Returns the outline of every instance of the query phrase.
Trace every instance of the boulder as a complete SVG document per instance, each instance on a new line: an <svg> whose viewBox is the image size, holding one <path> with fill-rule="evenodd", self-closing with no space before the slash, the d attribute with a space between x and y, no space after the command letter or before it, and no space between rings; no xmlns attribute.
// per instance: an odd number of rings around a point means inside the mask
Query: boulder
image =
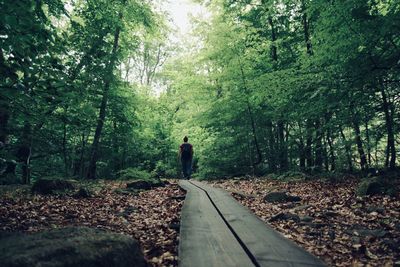
<svg viewBox="0 0 400 267"><path fill-rule="evenodd" d="M34 183L32 187L32 191L33 193L46 194L51 194L57 191L74 190L75 186L73 182L69 180L55 179L39 179Z"/></svg>
<svg viewBox="0 0 400 267"><path fill-rule="evenodd" d="M127 188L137 189L146 190L157 187L161 187L165 186L164 181L163 183L160 179L156 179L154 180L138 180L128 183L127 184Z"/></svg>
<svg viewBox="0 0 400 267"><path fill-rule="evenodd" d="M290 213L279 213L279 214L272 216L269 220L269 222L272 222L282 220L292 220L296 222L298 222L300 221L300 217L298 215Z"/></svg>
<svg viewBox="0 0 400 267"><path fill-rule="evenodd" d="M110 267L147 266L139 246L138 242L129 236L108 232L101 230L82 227L68 228L58 229L32 234L16 234L0 235L0 261L2 267L23 267L27 266L56 267Z"/></svg>
<svg viewBox="0 0 400 267"><path fill-rule="evenodd" d="M387 231L383 229L371 229L355 227L353 227L346 230L345 231L346 234L358 236L363 238L369 236L380 238L382 238L387 235Z"/></svg>
<svg viewBox="0 0 400 267"><path fill-rule="evenodd" d="M298 217L300 218L300 221L305 222L312 222L313 221L313 217L305 215L306 216L302 216Z"/></svg>
<svg viewBox="0 0 400 267"><path fill-rule="evenodd" d="M294 202L301 201L301 198L297 196L294 196L288 195L284 192L270 192L272 193L268 193L264 198L264 201L269 202L273 202L271 203L277 202L281 203L286 202Z"/></svg>
<svg viewBox="0 0 400 267"><path fill-rule="evenodd" d="M152 186L150 182L143 180L139 180L135 181L132 182L128 183L127 184L127 188L140 189L144 190L148 190L152 188Z"/></svg>
<svg viewBox="0 0 400 267"><path fill-rule="evenodd" d="M75 198L90 198L92 195L92 193L86 188L81 187L74 195Z"/></svg>
<svg viewBox="0 0 400 267"><path fill-rule="evenodd" d="M383 182L377 178L368 178L370 179L366 179L362 180L358 186L357 191L357 195L361 196L370 195L376 195L384 193L385 189L385 186Z"/></svg>

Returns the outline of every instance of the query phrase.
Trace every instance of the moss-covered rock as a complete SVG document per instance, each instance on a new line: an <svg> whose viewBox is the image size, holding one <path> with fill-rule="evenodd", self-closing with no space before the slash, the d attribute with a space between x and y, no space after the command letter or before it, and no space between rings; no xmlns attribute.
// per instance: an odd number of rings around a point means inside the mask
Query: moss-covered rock
<svg viewBox="0 0 400 267"><path fill-rule="evenodd" d="M39 179L34 183L32 187L32 191L33 193L44 194L51 194L57 191L62 191L71 190L75 189L75 184L74 182L70 180L54 179Z"/></svg>
<svg viewBox="0 0 400 267"><path fill-rule="evenodd" d="M361 196L370 195L376 195L384 193L385 189L385 183L378 178L376 177L374 178L367 178L362 180L358 186L357 191L357 195Z"/></svg>
<svg viewBox="0 0 400 267"><path fill-rule="evenodd" d="M271 203L277 202L281 203L286 202L294 202L301 201L301 198L297 196L293 196L289 195L284 192L270 192L272 193L268 193L264 198L264 201L269 202L273 202Z"/></svg>
<svg viewBox="0 0 400 267"><path fill-rule="evenodd" d="M102 230L80 227L68 228L52 230L33 234L12 234L0 235L0 262L2 267L23 267L27 266L58 267L117 267L146 266L146 264L139 246L138 242L129 236L107 232Z"/></svg>
<svg viewBox="0 0 400 267"><path fill-rule="evenodd" d="M144 190L148 190L157 187L161 187L166 185L159 179L150 179L148 180L140 180L134 181L127 183L127 188Z"/></svg>

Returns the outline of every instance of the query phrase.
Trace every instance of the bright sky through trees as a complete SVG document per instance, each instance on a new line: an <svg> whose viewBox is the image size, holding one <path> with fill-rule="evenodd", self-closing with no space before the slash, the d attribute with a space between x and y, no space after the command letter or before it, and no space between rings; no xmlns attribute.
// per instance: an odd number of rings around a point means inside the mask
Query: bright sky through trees
<svg viewBox="0 0 400 267"><path fill-rule="evenodd" d="M207 14L206 8L197 3L195 3L189 0L169 0L164 3L165 9L170 15L172 22L173 26L177 27L179 32L177 35L174 35L174 40L175 38L179 39L179 33L184 35L190 32L191 27L190 18L192 16L204 15Z"/></svg>

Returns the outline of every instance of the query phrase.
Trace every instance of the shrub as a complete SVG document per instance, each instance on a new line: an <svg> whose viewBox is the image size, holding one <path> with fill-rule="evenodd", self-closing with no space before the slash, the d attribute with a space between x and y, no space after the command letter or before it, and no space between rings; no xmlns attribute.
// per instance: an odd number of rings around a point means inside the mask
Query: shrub
<svg viewBox="0 0 400 267"><path fill-rule="evenodd" d="M149 180L151 179L151 175L149 172L135 168L128 168L118 172L118 178L124 180Z"/></svg>

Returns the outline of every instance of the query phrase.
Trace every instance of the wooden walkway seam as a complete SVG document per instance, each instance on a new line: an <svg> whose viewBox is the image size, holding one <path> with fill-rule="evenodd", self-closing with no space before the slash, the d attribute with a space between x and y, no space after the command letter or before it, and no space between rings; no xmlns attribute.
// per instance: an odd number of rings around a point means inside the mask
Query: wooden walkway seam
<svg viewBox="0 0 400 267"><path fill-rule="evenodd" d="M229 193L224 190L212 187L200 182L184 180L180 182L180 186L187 191L185 202L182 208L179 250L179 266L185 267L190 266L274 266L281 267L292 266L326 266L321 261L273 229L234 199Z"/></svg>

